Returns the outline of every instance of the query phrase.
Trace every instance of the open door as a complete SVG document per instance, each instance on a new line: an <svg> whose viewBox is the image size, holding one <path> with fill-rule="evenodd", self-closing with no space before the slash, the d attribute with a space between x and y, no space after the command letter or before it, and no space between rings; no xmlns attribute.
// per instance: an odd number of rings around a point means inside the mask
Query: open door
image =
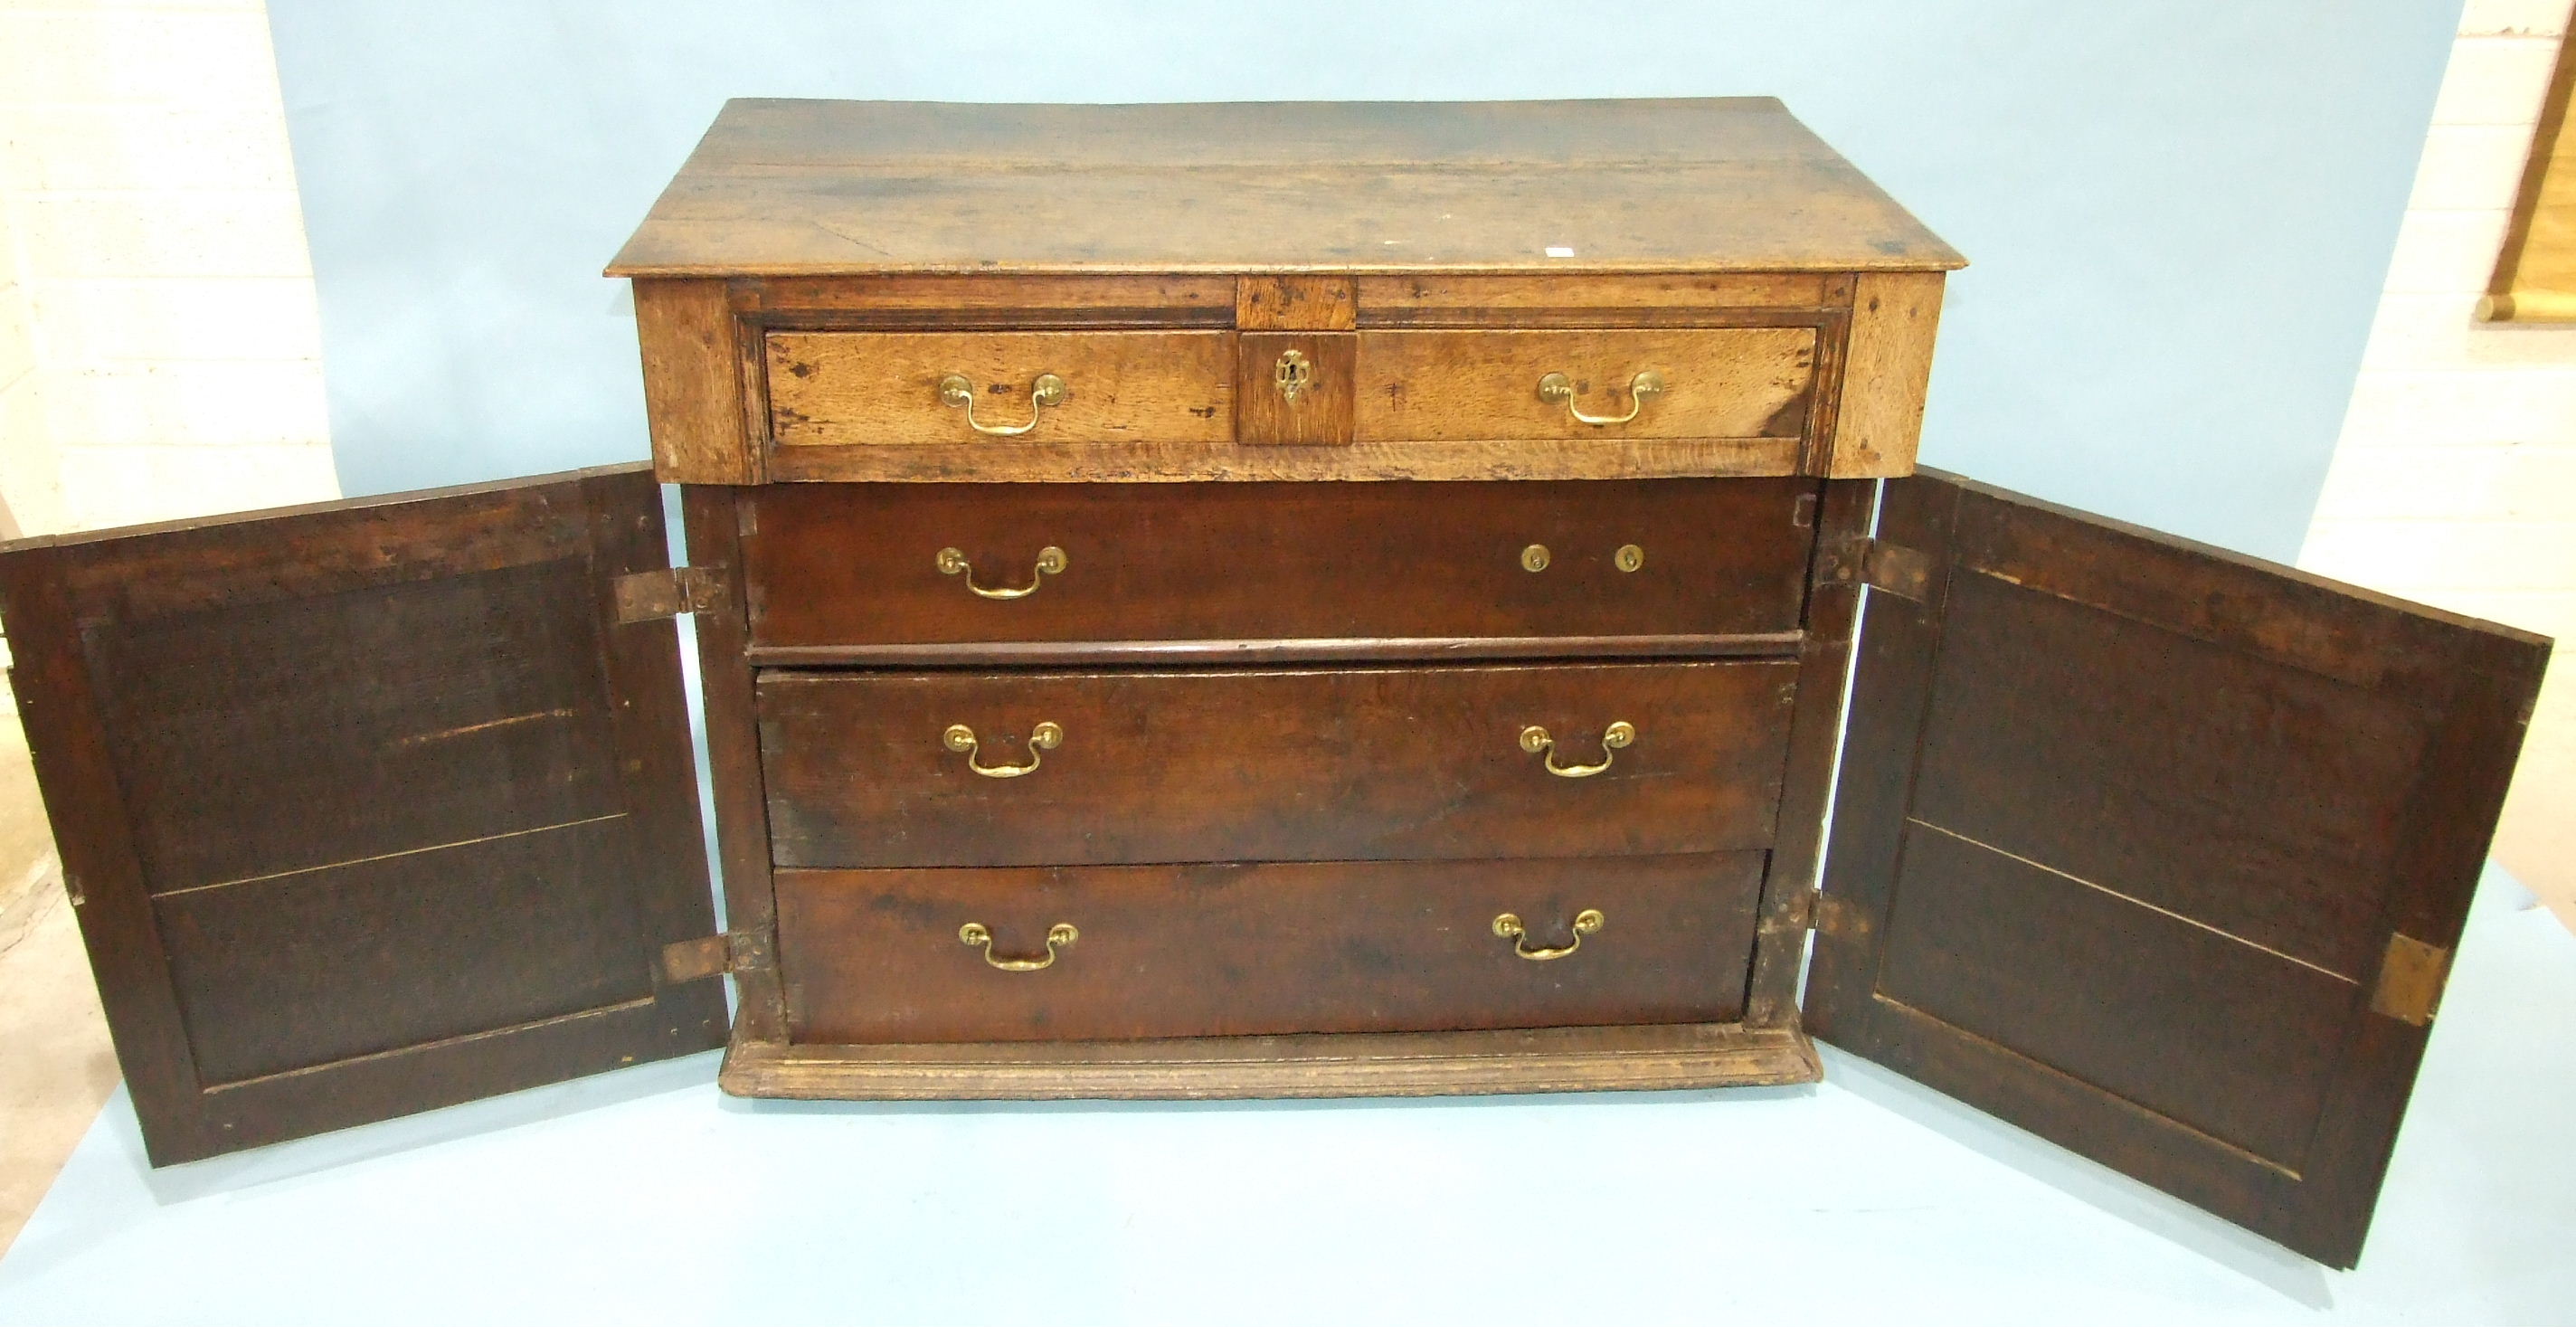
<svg viewBox="0 0 2576 1327"><path fill-rule="evenodd" d="M2283 568L1927 471L1885 488L1804 1015L1812 1032L2331 1265L2356 1261L2549 650L2545 639L2388 599Z"/></svg>
<svg viewBox="0 0 2576 1327"><path fill-rule="evenodd" d="M17 699L119 1058L155 1165L184 1161L716 1046L725 1035L722 983L664 985L655 968L662 947L714 929L673 623L619 620L619 579L668 567L660 492L644 466L16 543L0 551L0 591Z"/></svg>

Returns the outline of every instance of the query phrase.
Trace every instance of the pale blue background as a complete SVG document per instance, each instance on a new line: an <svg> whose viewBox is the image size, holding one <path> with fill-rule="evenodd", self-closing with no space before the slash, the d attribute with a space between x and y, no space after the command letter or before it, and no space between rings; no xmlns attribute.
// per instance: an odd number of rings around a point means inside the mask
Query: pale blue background
<svg viewBox="0 0 2576 1327"><path fill-rule="evenodd" d="M2423 0L2204 0L2071 5L2064 0L1552 4L1236 3L643 3L638 0L272 0L270 8L323 310L326 368L340 478L351 494L539 472L646 455L639 373L623 286L597 276L725 98L744 95L975 100L1399 99L1776 94L1975 263L1952 283L1923 457L1996 483L2276 558L2296 553L2347 399L2460 6Z"/></svg>

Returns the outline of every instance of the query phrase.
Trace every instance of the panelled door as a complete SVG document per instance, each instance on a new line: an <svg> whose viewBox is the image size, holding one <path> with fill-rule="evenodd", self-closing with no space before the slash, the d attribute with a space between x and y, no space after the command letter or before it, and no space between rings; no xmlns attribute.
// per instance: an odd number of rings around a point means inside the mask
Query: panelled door
<svg viewBox="0 0 2576 1327"><path fill-rule="evenodd" d="M97 534L21 541L0 551L0 591L17 697L114 1040L154 1163L183 1161L719 1045L725 1034L722 983L664 984L655 967L662 946L714 929L674 630L670 620L619 622L617 578L668 567L659 491L648 467L636 466Z"/></svg>
<svg viewBox="0 0 2576 1327"><path fill-rule="evenodd" d="M1891 1067L2320 1260L2349 1267L2362 1241L2548 654L2547 640L2388 599L2261 562L1928 471L1886 486L1866 610L1804 1018L1820 1038Z"/></svg>

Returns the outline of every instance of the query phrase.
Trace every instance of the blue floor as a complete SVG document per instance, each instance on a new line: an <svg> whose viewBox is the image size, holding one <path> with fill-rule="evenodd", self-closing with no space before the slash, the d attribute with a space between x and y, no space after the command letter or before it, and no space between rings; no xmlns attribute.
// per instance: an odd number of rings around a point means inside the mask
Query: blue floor
<svg viewBox="0 0 2576 1327"><path fill-rule="evenodd" d="M2571 1323L2576 1310L2576 939L2492 875L2470 927L2362 1268L2333 1274L1864 1064L1830 1053L1822 1087L1650 1095L1312 1104L877 1106L736 1101L716 1093L710 1055L158 1173L144 1169L130 1106L114 1097L0 1267L0 1324L207 1324L1001 1322L1405 1323L1562 1321L2213 1322Z"/></svg>

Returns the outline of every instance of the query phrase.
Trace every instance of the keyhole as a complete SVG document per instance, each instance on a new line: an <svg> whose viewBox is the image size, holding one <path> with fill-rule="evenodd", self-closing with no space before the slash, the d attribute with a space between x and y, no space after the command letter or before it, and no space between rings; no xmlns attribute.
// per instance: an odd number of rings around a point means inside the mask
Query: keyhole
<svg viewBox="0 0 2576 1327"><path fill-rule="evenodd" d="M1294 402L1309 384L1312 374L1310 362L1301 351L1291 349L1282 354L1274 369L1274 383L1284 399Z"/></svg>

